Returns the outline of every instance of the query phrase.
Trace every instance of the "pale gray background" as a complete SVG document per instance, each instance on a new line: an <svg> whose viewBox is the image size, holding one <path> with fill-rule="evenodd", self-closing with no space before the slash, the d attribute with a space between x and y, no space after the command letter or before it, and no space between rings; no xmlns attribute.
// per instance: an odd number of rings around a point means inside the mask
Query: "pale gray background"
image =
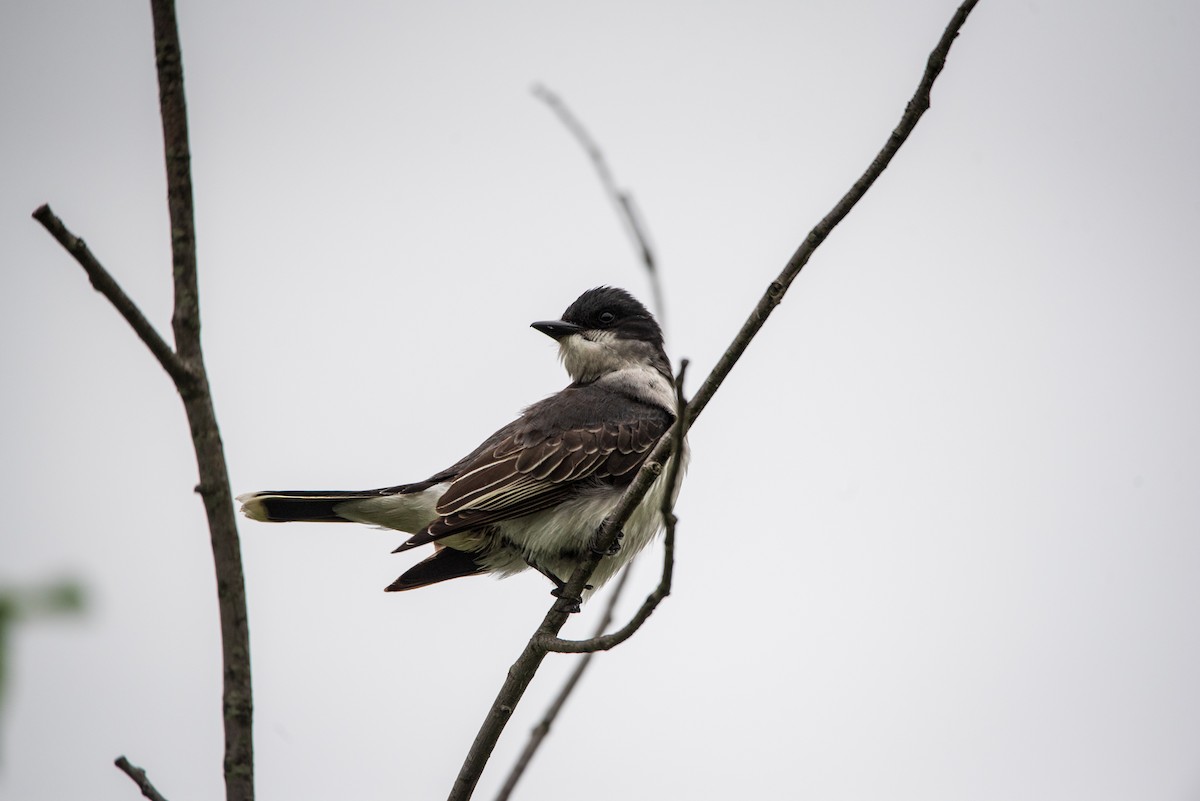
<svg viewBox="0 0 1200 801"><path fill-rule="evenodd" d="M1198 233L1200 12L1194 2L982 2L955 47L929 113L882 181L824 246L693 432L693 464L682 500L676 591L637 638L598 661L529 774L522 798L1200 799L1200 386ZM528 88L544 80L584 117L645 212L664 266L672 354L693 359L693 389L802 237L860 173L894 126L955 1L595 3L182 2L180 13L193 146L205 345L235 490L377 486L424 478L565 380L550 341L526 325L558 314L584 288L611 282L648 298L647 284L581 150ZM211 560L183 413L169 381L80 270L28 215L48 200L165 332L170 314L168 230L148 3L8 0L0 8L0 431L4 514L0 579L10 585L74 574L88 587L87 616L19 627L11 643L11 690L0 720L0 796L15 799L135 799L136 789L110 762L124 752L172 799L215 799L222 794L219 645ZM262 799L443 798L496 688L550 601L543 578L463 581L397 597L380 591L414 559L388 553L402 538L365 528L242 526L253 649L259 794ZM501 744L478 797L488 799L572 659L550 658ZM638 562L636 595L653 585L658 552Z"/></svg>

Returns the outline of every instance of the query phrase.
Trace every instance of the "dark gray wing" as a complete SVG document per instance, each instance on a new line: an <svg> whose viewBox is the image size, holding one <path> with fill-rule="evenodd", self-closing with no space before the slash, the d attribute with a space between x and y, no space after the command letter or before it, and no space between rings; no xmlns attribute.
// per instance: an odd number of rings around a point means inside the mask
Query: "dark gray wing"
<svg viewBox="0 0 1200 801"><path fill-rule="evenodd" d="M652 449L674 422L673 414L663 408L592 385L573 386L526 409L520 418L494 434L478 449L452 468L456 475L436 507L440 517L396 550L407 550L454 533L537 512L563 502L595 482L619 486L629 483Z"/></svg>

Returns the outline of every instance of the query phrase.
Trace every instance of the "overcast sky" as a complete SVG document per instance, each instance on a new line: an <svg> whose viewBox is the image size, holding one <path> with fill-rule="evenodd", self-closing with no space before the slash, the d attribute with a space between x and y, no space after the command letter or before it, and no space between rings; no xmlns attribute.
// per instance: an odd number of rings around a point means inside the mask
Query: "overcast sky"
<svg viewBox="0 0 1200 801"><path fill-rule="evenodd" d="M528 774L519 797L625 798L986 799L1196 799L1200 793L1200 264L1200 48L1200 6L1189 2L982 1L956 43L926 116L884 177L822 247L692 432L693 461L681 500L675 591L636 638L597 660ZM857 178L896 124L956 0L656 3L183 2L179 10L191 126L205 351L235 491L375 487L420 479L453 462L522 408L566 383L552 342L527 325L557 315L586 287L618 284L649 301L648 284L583 152L529 88L544 81L586 122L643 211L661 262L672 356L691 358L693 390L804 235ZM9 685L0 714L0 798L128 800L137 790L110 762L125 753L173 800L222 797L221 667L212 559L182 407L164 372L30 213L48 201L166 334L171 311L168 226L148 2L6 0L0 7L0 492L0 586L27 587L70 576L86 588L86 614L16 626L6 652ZM242 524L253 657L259 798L443 798L507 669L552 601L544 578L469 579L395 596L381 591L419 556L389 554L403 536L361 527ZM477 797L490 798L573 657L549 658L499 746ZM656 581L658 548L640 558L624 615ZM590 607L565 633L582 637L598 610Z"/></svg>

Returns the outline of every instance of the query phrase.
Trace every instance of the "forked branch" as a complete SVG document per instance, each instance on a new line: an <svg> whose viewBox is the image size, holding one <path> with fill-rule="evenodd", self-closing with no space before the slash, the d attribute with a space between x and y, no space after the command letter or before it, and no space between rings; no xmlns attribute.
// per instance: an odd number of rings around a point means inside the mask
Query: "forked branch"
<svg viewBox="0 0 1200 801"><path fill-rule="evenodd" d="M539 748L548 736L555 721L589 666L594 653L586 653L579 659L564 683L547 708L538 724L532 729L525 746L515 762L496 796L495 801L508 801ZM603 613L595 628L595 636L601 635L610 624L614 616L616 604L632 572L627 565L621 572L611 591Z"/></svg>
<svg viewBox="0 0 1200 801"><path fill-rule="evenodd" d="M600 147L558 95L541 85L533 87L534 96L546 103L585 151L593 165L648 275L654 298L655 312L665 332L665 307L661 276L644 224L635 210L631 193L619 189ZM496 801L504 801L509 797L573 691L590 665L592 650L578 662L553 700L539 723L531 732L527 742L496 797ZM610 591L605 609L593 637L601 636L610 624L617 604L626 587L631 565L626 565ZM669 548L663 565L673 565L673 527L665 540ZM664 516L673 515L673 499L664 497ZM635 619L638 626L650 615L645 610L648 599ZM656 606L665 594L653 602Z"/></svg>
<svg viewBox="0 0 1200 801"><path fill-rule="evenodd" d="M682 424L683 434L694 423L817 248L878 179L930 105L931 88L943 68L951 46L978 0L966 0L956 11L928 59L921 79L898 124L864 173L834 207L810 232L776 279L769 286L734 339L691 400ZM448 797L452 801L470 798L496 743L513 712L547 653L543 644L559 632L569 616L569 598L579 596L601 557L596 553L584 560L573 574L562 592L510 670L470 749ZM595 550L600 553L615 543L618 532L659 474L674 445L672 438L663 438L627 490L619 506L599 530Z"/></svg>
<svg viewBox="0 0 1200 801"><path fill-rule="evenodd" d="M631 637L645 622L660 604L670 593L673 577L676 527L678 522L674 510L680 475L684 462L684 458L675 458L669 462L666 484L667 489L662 500L661 513L664 523L664 555L662 571L659 583L627 624L616 632L600 635L584 640L566 640L553 636L544 637L541 641L542 647L549 651L561 653L579 653L588 654L613 648ZM683 454L688 404L682 391L689 362L683 358L676 381L677 424L671 429L672 454Z"/></svg>
<svg viewBox="0 0 1200 801"><path fill-rule="evenodd" d="M151 0L166 170L174 287L173 348L166 342L85 245L43 204L33 215L83 267L95 287L115 306L171 377L186 409L200 478L196 490L204 501L216 573L223 654L225 747L224 766L227 801L250 801L254 798L250 661L243 570L225 458L208 384L201 346L192 183L180 44L173 0Z"/></svg>
<svg viewBox="0 0 1200 801"><path fill-rule="evenodd" d="M632 636L670 593L674 564L675 532L677 521L674 510L682 459L676 459L671 462L660 512L665 522L663 569L659 584L644 601L629 623L616 632L604 636L604 631L612 621L615 605L629 577L630 566L625 567L612 591L608 604L592 638L580 641L563 640L550 636L539 641L540 647L547 651L582 654L578 663L536 727L497 795L496 801L507 801L535 753L548 735L552 725L597 651L608 650ZM682 362L676 381L677 421L683 421L686 402L682 393L688 362L685 358ZM675 452L681 454L683 447L683 427L677 423L672 430Z"/></svg>

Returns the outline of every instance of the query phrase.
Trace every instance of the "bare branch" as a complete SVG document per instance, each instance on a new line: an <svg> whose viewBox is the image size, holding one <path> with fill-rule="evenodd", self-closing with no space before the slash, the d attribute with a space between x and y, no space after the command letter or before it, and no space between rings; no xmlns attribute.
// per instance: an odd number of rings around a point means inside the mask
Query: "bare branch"
<svg viewBox="0 0 1200 801"><path fill-rule="evenodd" d="M151 0L168 195L168 208L171 226L175 305L172 323L178 352L185 361L200 358L200 322L198 297L196 251L188 127L183 79L182 60L174 0Z"/></svg>
<svg viewBox="0 0 1200 801"><path fill-rule="evenodd" d="M548 735L554 723L569 697L587 669L595 652L589 652L582 656L545 712L541 721L531 730L530 739L510 771L509 775L496 797L496 801L507 801L541 744ZM603 613L594 631L596 636L600 636L612 621L616 605L628 581L630 574L630 566L626 566L613 586Z"/></svg>
<svg viewBox="0 0 1200 801"><path fill-rule="evenodd" d="M631 241L649 275L655 308L660 324L666 330L666 312L663 293L655 256L650 244L645 225L638 213L631 193L618 187L601 149L582 124L559 97L545 86L539 84L534 86L532 93L549 107L581 145L594 166L605 192L613 203Z"/></svg>
<svg viewBox="0 0 1200 801"><path fill-rule="evenodd" d="M605 635L594 636L586 640L567 640L552 636L541 639L542 646L551 652L592 654L597 651L608 650L622 643L635 633L670 593L673 579L675 538L677 521L674 509L680 474L684 459L678 458L671 461L666 480L667 491L662 498L661 513L665 524L663 568L659 584L648 596L627 625L615 632ZM685 425L687 404L683 392L683 386L689 361L683 358L676 380L677 421L672 430L673 454L683 454Z"/></svg>
<svg viewBox="0 0 1200 801"><path fill-rule="evenodd" d="M166 801L149 780L144 770L131 764L123 755L115 760L114 764L131 778L137 785L145 798L155 801Z"/></svg>
<svg viewBox="0 0 1200 801"><path fill-rule="evenodd" d="M727 350L720 357L717 364L689 402L689 422L698 417L718 388L810 258L813 253L881 175L929 107L932 86L942 69L951 46L978 0L965 0L956 11L928 59L926 67L916 91L907 105L899 123L864 173L821 221L810 231L774 282L770 284Z"/></svg>
<svg viewBox="0 0 1200 801"><path fill-rule="evenodd" d="M547 653L542 644L546 637L556 636L571 615L574 604L572 598L580 598L587 579L594 572L603 552L609 550L616 540L616 535L656 478L661 474L663 461L668 457L673 441L664 438L641 468L612 514L598 530L595 549L589 549L587 555L575 571L514 664L510 667L505 680L469 751L448 797L449 801L459 801L470 798L500 735Z"/></svg>
<svg viewBox="0 0 1200 801"><path fill-rule="evenodd" d="M191 430L200 479L197 489L205 505L216 574L223 657L223 705L225 736L224 769L227 801L252 801L254 794L251 669L243 568L224 452L210 392L201 348L194 217L187 119L179 35L173 0L151 0L172 238L173 271L175 291L173 323L177 352L197 377L193 387L179 387Z"/></svg>
<svg viewBox="0 0 1200 801"><path fill-rule="evenodd" d="M648 274L655 300L654 305L661 324L665 325L664 295L654 255L630 193L618 190L601 150L582 125L556 94L541 85L533 87L533 94L546 103L581 144L596 168L602 183L635 247ZM530 738L497 796L498 801L508 798L536 752L548 734L552 724L589 665L592 652L587 652L574 669L544 715L542 722L531 731ZM610 593L605 611L593 637L600 637L611 622L614 610L627 584L630 566L626 566ZM670 546L673 540L673 529L667 535L668 551L665 557L665 564L673 563ZM667 498L664 498L664 512L668 512Z"/></svg>
<svg viewBox="0 0 1200 801"><path fill-rule="evenodd" d="M556 637L569 616L570 598L579 596L600 559L599 553L614 545L618 531L646 493L673 449L674 441L665 437L656 447L626 491L618 507L597 533L595 551L582 561L509 672L470 749L449 796L450 801L470 798L495 744L546 654L543 644L548 637ZM883 148L851 189L813 229L766 292L692 400L682 426L685 434L724 380L812 254L882 173L930 104L930 90L943 66L950 47L978 0L966 0L957 10L929 58L917 90Z"/></svg>
<svg viewBox="0 0 1200 801"><path fill-rule="evenodd" d="M113 303L170 374L183 401L192 436L200 480L196 488L205 505L216 574L223 654L225 747L224 765L227 801L252 801L254 796L253 773L252 710L249 645L243 569L225 458L201 350L193 202L180 44L173 0L151 0L165 155L175 297L172 323L176 350L172 350L79 239L69 232L45 204L33 216L81 263L96 288Z"/></svg>
<svg viewBox="0 0 1200 801"><path fill-rule="evenodd" d="M189 384L193 379L185 364L162 337L111 275L93 255L84 240L74 235L54 213L47 204L43 204L31 214L85 270L93 287L109 300L151 352L177 385Z"/></svg>
<svg viewBox="0 0 1200 801"><path fill-rule="evenodd" d="M602 637L604 631L611 622L616 604L628 580L630 568L626 566L612 591L603 615L590 640L570 641L551 636L540 640L541 646L549 651L584 654L537 726L532 730L530 739L497 796L496 801L506 801L534 755L549 732L552 724L587 668L596 651L607 650L629 638L648 618L660 602L669 595L674 565L674 542L677 519L673 512L682 459L673 460L667 479L668 490L663 497L661 510L665 525L663 573L658 586L644 602L630 622L619 631ZM683 359L676 382L678 412L677 421L684 420L685 402L682 389L688 361ZM677 423L673 430L676 453L682 452L683 427Z"/></svg>

